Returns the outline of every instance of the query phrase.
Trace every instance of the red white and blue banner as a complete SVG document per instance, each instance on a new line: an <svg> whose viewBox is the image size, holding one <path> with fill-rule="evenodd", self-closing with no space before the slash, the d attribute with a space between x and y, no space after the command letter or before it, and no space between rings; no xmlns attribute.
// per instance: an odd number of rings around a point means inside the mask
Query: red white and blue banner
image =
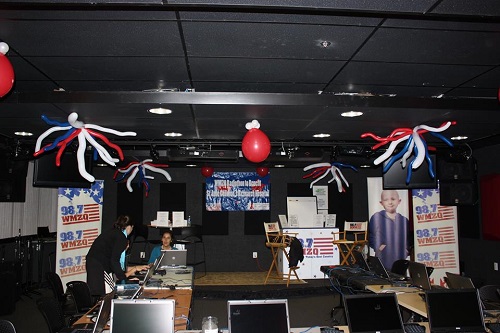
<svg viewBox="0 0 500 333"><path fill-rule="evenodd" d="M256 172L215 172L211 176L206 178L206 211L261 211L270 209L270 174L263 177L259 176Z"/></svg>
<svg viewBox="0 0 500 333"><path fill-rule="evenodd" d="M428 266L435 267L430 277L431 283L432 284L445 286L444 278L446 272L459 273L458 231L457 230L457 214L456 207L452 206L441 206L439 199L439 189L424 189L416 190L412 190L415 249L415 261L420 262Z"/></svg>
<svg viewBox="0 0 500 333"><path fill-rule="evenodd" d="M58 273L64 285L68 282L74 280L86 281L86 277L85 258L88 251L93 242L101 232L103 193L104 181L100 180L96 180L90 188L59 188L58 193L58 211L56 261L56 273Z"/></svg>

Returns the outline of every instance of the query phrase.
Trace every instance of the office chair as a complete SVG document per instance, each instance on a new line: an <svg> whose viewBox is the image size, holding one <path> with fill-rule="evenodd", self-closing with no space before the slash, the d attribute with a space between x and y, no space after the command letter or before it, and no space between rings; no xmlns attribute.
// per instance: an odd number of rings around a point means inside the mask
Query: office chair
<svg viewBox="0 0 500 333"><path fill-rule="evenodd" d="M367 233L368 229L368 221L360 222L353 222L345 221L344 226L344 230L339 232L332 232L333 238L333 244L337 246L342 258L340 265L348 265L351 263L355 263L356 260L353 255L353 251L356 249L362 252L363 247L368 244L368 237Z"/></svg>
<svg viewBox="0 0 500 333"><path fill-rule="evenodd" d="M82 315L90 310L95 304L89 288L86 282L82 281L71 281L66 284L67 288L67 292L71 295L74 300L76 312L75 315Z"/></svg>
<svg viewBox="0 0 500 333"><path fill-rule="evenodd" d="M54 298L50 297L41 297L36 303L39 310L42 314L47 324L49 329L49 333L57 333L62 329L68 327L67 323L58 300Z"/></svg>
<svg viewBox="0 0 500 333"><path fill-rule="evenodd" d="M46 272L45 276L50 288L53 292L54 296L60 303L62 310L63 308L63 313L67 314L74 313L74 309L68 308L68 304L69 294L65 292L62 281L58 274L54 272Z"/></svg>
<svg viewBox="0 0 500 333"><path fill-rule="evenodd" d="M203 240L203 234L201 225L192 224L191 226L184 227L180 228L180 234L175 234L175 243L181 244L185 245L188 252L188 260L187 265L195 268L199 265L203 265L203 275L197 275L194 277L198 278L202 277L206 275L206 265L205 246ZM198 260L197 252L197 248L200 248L201 253Z"/></svg>
<svg viewBox="0 0 500 333"><path fill-rule="evenodd" d="M14 326L11 321L5 320L0 320L0 333L16 333L16 330Z"/></svg>
<svg viewBox="0 0 500 333"><path fill-rule="evenodd" d="M290 265L290 256L286 249L290 246L297 233L289 233L283 234L280 229L278 222L272 222L268 223L264 223L264 227L266 236L266 246L271 250L272 256L272 261L265 280L265 285L270 277L280 279L287 278L287 288L289 285L290 279L293 274L299 282L300 280L296 271L301 267ZM288 275L281 272L278 266L278 256L281 251L289 264ZM274 269L276 276L272 277L271 275Z"/></svg>
<svg viewBox="0 0 500 333"><path fill-rule="evenodd" d="M485 285L481 287L480 286L479 291L480 298L486 310L500 310L500 296L498 290L500 289L500 285Z"/></svg>

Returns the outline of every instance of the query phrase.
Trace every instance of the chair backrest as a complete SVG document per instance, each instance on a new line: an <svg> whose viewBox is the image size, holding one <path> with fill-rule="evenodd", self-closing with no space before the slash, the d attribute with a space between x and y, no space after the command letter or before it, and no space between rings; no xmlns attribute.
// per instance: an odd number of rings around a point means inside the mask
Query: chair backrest
<svg viewBox="0 0 500 333"><path fill-rule="evenodd" d="M486 308L491 308L491 304L495 308L500 308L500 297L499 293L500 285L485 285L479 288L479 293L481 301L486 305L490 305L490 306Z"/></svg>
<svg viewBox="0 0 500 333"><path fill-rule="evenodd" d="M193 225L185 227L179 228L180 230L180 234L175 234L175 239L194 243L197 242L202 242L203 236L203 229L201 225L199 225L193 224Z"/></svg>
<svg viewBox="0 0 500 333"><path fill-rule="evenodd" d="M14 326L11 321L5 320L0 320L0 333L16 333L16 331Z"/></svg>
<svg viewBox="0 0 500 333"><path fill-rule="evenodd" d="M276 235L278 235L280 232L280 227L278 222L264 222L264 227L266 235L267 242L273 242Z"/></svg>
<svg viewBox="0 0 500 333"><path fill-rule="evenodd" d="M63 328L68 327L59 301L54 298L50 297L42 297L36 301L38 308L42 314L47 324L49 329L49 333L54 333L58 332Z"/></svg>
<svg viewBox="0 0 500 333"><path fill-rule="evenodd" d="M367 227L368 223L367 221L358 222L350 221L345 221L344 226L344 231L353 232L362 232L367 231Z"/></svg>
<svg viewBox="0 0 500 333"><path fill-rule="evenodd" d="M66 284L68 293L70 293L74 300L77 313L82 313L86 312L94 306L94 301L87 283L83 281L71 281Z"/></svg>
<svg viewBox="0 0 500 333"><path fill-rule="evenodd" d="M46 272L46 278L49 284L50 288L53 292L55 298L62 304L65 302L66 298L62 281L58 274L54 272Z"/></svg>
<svg viewBox="0 0 500 333"><path fill-rule="evenodd" d="M391 272L397 274L405 276L407 275L407 271L409 266L409 261L405 259L401 259L394 261L391 268Z"/></svg>

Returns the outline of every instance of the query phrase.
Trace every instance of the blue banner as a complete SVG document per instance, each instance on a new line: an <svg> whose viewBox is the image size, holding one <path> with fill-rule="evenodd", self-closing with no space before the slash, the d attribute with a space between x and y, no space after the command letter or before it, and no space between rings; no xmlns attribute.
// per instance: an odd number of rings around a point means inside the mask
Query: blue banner
<svg viewBox="0 0 500 333"><path fill-rule="evenodd" d="M206 211L256 211L269 210L270 204L270 174L263 177L259 176L256 172L217 172L206 179Z"/></svg>

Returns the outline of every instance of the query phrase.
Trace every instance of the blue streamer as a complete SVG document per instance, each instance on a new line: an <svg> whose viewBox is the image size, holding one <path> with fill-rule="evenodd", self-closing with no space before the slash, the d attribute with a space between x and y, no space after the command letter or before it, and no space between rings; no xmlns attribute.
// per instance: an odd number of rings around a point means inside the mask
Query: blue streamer
<svg viewBox="0 0 500 333"><path fill-rule="evenodd" d="M440 139L445 142L445 143L451 147L455 146L454 145L452 141L451 141L447 138L441 134L440 133L430 132L431 134L432 135Z"/></svg>
<svg viewBox="0 0 500 333"><path fill-rule="evenodd" d="M42 120L44 120L48 125L59 126L61 127L72 126L68 123L70 122L61 122L54 120L51 119L44 115L41 115Z"/></svg>
<svg viewBox="0 0 500 333"><path fill-rule="evenodd" d="M411 136L410 136L402 150L397 154L391 158L387 164L383 167L383 173L386 173L395 162L397 161L407 152L410 145L413 140Z"/></svg>
<svg viewBox="0 0 500 333"><path fill-rule="evenodd" d="M63 135L56 138L54 142L51 144L45 147L44 148L43 150L44 152L49 151L56 148L59 142L60 142L66 139L76 130L75 128L71 128ZM70 145L73 140L70 140L67 145Z"/></svg>

